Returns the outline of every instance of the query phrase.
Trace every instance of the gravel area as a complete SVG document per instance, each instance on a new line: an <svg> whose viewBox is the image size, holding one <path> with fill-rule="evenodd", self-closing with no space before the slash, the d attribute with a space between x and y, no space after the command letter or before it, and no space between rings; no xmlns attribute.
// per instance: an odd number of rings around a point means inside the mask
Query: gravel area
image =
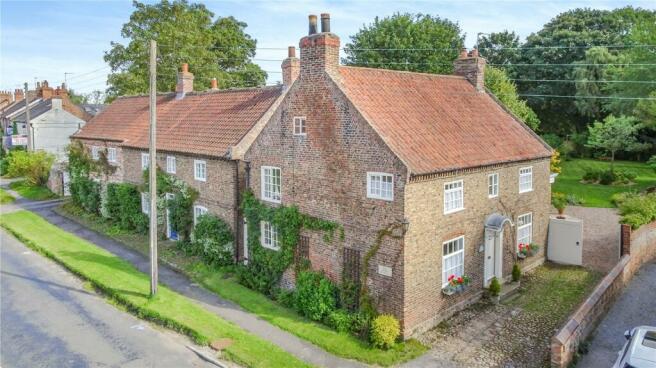
<svg viewBox="0 0 656 368"><path fill-rule="evenodd" d="M565 214L583 220L583 266L606 274L619 260L619 248L620 231L619 220L620 218L615 209L609 208L597 208L573 206L566 207Z"/></svg>

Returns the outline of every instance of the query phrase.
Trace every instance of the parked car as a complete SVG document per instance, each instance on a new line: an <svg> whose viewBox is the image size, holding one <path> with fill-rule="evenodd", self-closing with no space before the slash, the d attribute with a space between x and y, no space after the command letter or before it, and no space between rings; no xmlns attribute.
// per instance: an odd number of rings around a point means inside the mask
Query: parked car
<svg viewBox="0 0 656 368"><path fill-rule="evenodd" d="M618 353L618 357L612 368L656 368L656 327L643 326L639 326L625 332L625 336L627 340L623 348Z"/></svg>

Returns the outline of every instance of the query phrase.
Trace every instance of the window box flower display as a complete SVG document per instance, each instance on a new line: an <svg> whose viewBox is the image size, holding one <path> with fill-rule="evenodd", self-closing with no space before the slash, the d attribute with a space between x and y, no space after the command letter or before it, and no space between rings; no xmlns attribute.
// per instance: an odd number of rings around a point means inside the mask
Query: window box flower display
<svg viewBox="0 0 656 368"><path fill-rule="evenodd" d="M539 250L539 245L532 243L524 244L526 243L519 243L518 248L517 257L520 259L524 259L531 256L536 255Z"/></svg>
<svg viewBox="0 0 656 368"><path fill-rule="evenodd" d="M448 279L448 283L442 290L443 294L447 295L451 295L464 292L469 286L470 282L470 277L465 275L457 276L452 274Z"/></svg>

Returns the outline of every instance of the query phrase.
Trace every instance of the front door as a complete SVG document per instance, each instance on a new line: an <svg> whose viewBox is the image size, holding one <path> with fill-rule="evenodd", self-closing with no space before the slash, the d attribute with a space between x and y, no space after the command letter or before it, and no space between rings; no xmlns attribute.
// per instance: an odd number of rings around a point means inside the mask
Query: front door
<svg viewBox="0 0 656 368"><path fill-rule="evenodd" d="M170 211L168 208L168 203L166 207L167 231L167 238L168 238L172 240L178 240L178 236L177 231L175 231L172 225L172 223ZM170 193L166 193L166 201L174 199L174 195Z"/></svg>
<svg viewBox="0 0 656 368"><path fill-rule="evenodd" d="M497 277L500 281L502 277L502 260L503 230L497 232L497 231L486 229L485 232L485 247L484 254L485 258L484 263L484 287L488 287L493 277Z"/></svg>

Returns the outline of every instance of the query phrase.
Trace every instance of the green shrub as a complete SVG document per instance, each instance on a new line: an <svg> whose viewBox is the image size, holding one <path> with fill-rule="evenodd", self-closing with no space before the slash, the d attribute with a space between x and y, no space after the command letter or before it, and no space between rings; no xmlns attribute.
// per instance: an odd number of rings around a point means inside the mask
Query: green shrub
<svg viewBox="0 0 656 368"><path fill-rule="evenodd" d="M584 173L582 179L587 182L596 182L600 181L602 173L602 170L599 169L594 167L586 167L584 168L583 169Z"/></svg>
<svg viewBox="0 0 656 368"><path fill-rule="evenodd" d="M616 175L614 171L610 170L604 170L603 172L602 170L599 179L599 183L603 185L609 185L613 184L616 180Z"/></svg>
<svg viewBox="0 0 656 368"><path fill-rule="evenodd" d="M84 176L79 176L71 179L70 185L71 195L73 202L85 209L88 213L99 214L101 202L100 193L100 183L94 181Z"/></svg>
<svg viewBox="0 0 656 368"><path fill-rule="evenodd" d="M339 298L341 307L349 311L354 311L357 309L360 291L359 286L356 282L347 277L343 277L343 281L339 289L340 293Z"/></svg>
<svg viewBox="0 0 656 368"><path fill-rule="evenodd" d="M12 154L8 156L7 171L7 176L12 177L24 177L29 185L34 186L42 186L47 183L51 167L55 159L53 155L42 151L12 151Z"/></svg>
<svg viewBox="0 0 656 368"><path fill-rule="evenodd" d="M562 214L567 205L567 198L565 194L563 193L555 192L553 193L552 194L551 201L553 206L557 209L560 214Z"/></svg>
<svg viewBox="0 0 656 368"><path fill-rule="evenodd" d="M233 263L234 259L233 235L229 226L225 221L211 214L206 214L199 217L193 231L193 236L192 245L196 250L196 254L200 255L205 262L209 264L221 266L229 265Z"/></svg>
<svg viewBox="0 0 656 368"><path fill-rule="evenodd" d="M324 274L311 271L303 271L298 274L296 282L296 307L298 311L307 317L316 321L320 321L330 313L336 309L337 302L335 297L336 293L336 289L334 285Z"/></svg>
<svg viewBox="0 0 656 368"><path fill-rule="evenodd" d="M373 319L371 326L371 341L374 347L384 349L388 349L394 345L400 333L400 325L398 320L393 315L380 315Z"/></svg>
<svg viewBox="0 0 656 368"><path fill-rule="evenodd" d="M490 283L488 290L489 294L492 297L498 297L501 291L501 285L499 281L496 277L493 277Z"/></svg>
<svg viewBox="0 0 656 368"><path fill-rule="evenodd" d="M369 339L371 323L373 316L369 313L365 311L360 311L351 315L351 323L350 332L354 335L364 340L368 340Z"/></svg>
<svg viewBox="0 0 656 368"><path fill-rule="evenodd" d="M622 216L621 221L632 226L635 229L643 225L656 220L656 193L649 194L644 194L640 195L636 194L630 194L626 196L620 201L618 206L620 215Z"/></svg>
<svg viewBox="0 0 656 368"><path fill-rule="evenodd" d="M577 195L573 194L567 194L566 198L568 206L569 205L577 206L582 204L583 203L582 201Z"/></svg>
<svg viewBox="0 0 656 368"><path fill-rule="evenodd" d="M347 311L341 310L337 310L329 313L326 318L326 324L330 327L341 333L350 332L351 328L352 320L351 315Z"/></svg>
<svg viewBox="0 0 656 368"><path fill-rule="evenodd" d="M288 308L294 308L295 306L295 293L293 290L283 289L279 289L275 294L275 298L278 303Z"/></svg>
<svg viewBox="0 0 656 368"><path fill-rule="evenodd" d="M648 165L656 171L656 155L653 155L647 162Z"/></svg>
<svg viewBox="0 0 656 368"><path fill-rule="evenodd" d="M106 201L105 205L110 219L119 226L121 230L136 231L142 233L146 231L148 227L148 217L141 211L141 195L137 186L125 183L108 183L107 188Z"/></svg>
<svg viewBox="0 0 656 368"><path fill-rule="evenodd" d="M516 263L513 265L512 272L512 278L513 282L516 282L520 280L521 276L521 271L520 267L518 263Z"/></svg>

